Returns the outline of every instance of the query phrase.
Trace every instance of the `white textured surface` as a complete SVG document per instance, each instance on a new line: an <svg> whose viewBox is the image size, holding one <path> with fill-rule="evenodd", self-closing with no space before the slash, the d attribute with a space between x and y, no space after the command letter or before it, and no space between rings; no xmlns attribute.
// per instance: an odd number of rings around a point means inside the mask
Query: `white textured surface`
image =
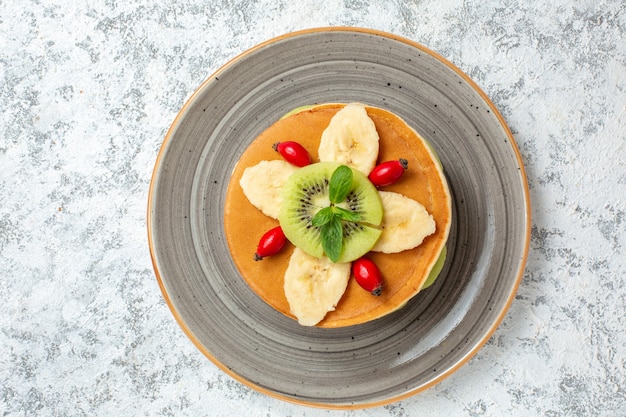
<svg viewBox="0 0 626 417"><path fill-rule="evenodd" d="M244 0L192 1L183 6L162 2L7 0L0 2L0 300L0 414L7 416L113 415L118 416L394 416L626 416L626 18L624 1L402 1L253 1ZM437 386L417 396L387 406L359 411L324 411L284 403L258 393L232 380L201 355L181 331L161 297L149 257L145 227L147 191L156 156L165 132L185 100L204 79L231 58L259 42L293 30L328 25L351 25L369 27L408 37L442 54L474 79L499 108L513 132L527 168L533 205L533 233L526 274L510 311L488 344L464 367Z"/></svg>

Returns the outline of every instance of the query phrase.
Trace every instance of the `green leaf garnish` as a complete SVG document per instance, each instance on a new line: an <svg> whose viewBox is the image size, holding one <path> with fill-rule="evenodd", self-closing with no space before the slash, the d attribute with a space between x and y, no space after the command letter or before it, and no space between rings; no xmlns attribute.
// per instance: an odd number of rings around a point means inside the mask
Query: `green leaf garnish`
<svg viewBox="0 0 626 417"><path fill-rule="evenodd" d="M311 220L312 225L318 227L322 226L326 224L331 221L334 216L333 207L329 206L319 210Z"/></svg>
<svg viewBox="0 0 626 417"><path fill-rule="evenodd" d="M336 262L341 255L343 243L343 222L358 222L362 218L359 214L335 205L344 201L352 188L353 174L351 169L344 165L340 165L333 173L329 182L329 192L330 206L320 209L311 220L312 225L320 228L320 232L322 247L325 254L332 262Z"/></svg>
<svg viewBox="0 0 626 417"><path fill-rule="evenodd" d="M321 226L321 241L323 250L332 262L336 262L339 258L342 249L343 231L342 223L341 219L333 215L328 222Z"/></svg>
<svg viewBox="0 0 626 417"><path fill-rule="evenodd" d="M352 170L348 167L344 165L340 165L332 174L329 185L329 198L332 204L337 204L343 201L346 197L351 189L353 176Z"/></svg>
<svg viewBox="0 0 626 417"><path fill-rule="evenodd" d="M342 220L352 222L358 222L361 218L360 214L343 208L341 207L335 206L331 209L333 213L333 214L337 216Z"/></svg>

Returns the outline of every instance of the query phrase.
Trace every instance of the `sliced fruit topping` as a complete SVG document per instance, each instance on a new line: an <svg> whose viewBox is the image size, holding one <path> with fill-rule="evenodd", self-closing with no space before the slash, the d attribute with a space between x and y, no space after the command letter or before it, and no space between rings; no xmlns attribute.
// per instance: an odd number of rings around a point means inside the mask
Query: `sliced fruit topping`
<svg viewBox="0 0 626 417"><path fill-rule="evenodd" d="M332 161L341 163L357 170L368 176L377 162L379 147L379 136L373 121L368 115L363 105L354 103L347 105L335 114L322 134L318 151L320 161Z"/></svg>
<svg viewBox="0 0 626 417"><path fill-rule="evenodd" d="M387 161L379 164L372 170L368 177L373 184L378 187L391 185L397 181L404 173L404 172L408 167L408 161L402 158L398 160Z"/></svg>
<svg viewBox="0 0 626 417"><path fill-rule="evenodd" d="M421 291L431 286L435 282L444 266L447 253L447 248L448 247L444 246L436 262L430 272L426 280L421 289Z"/></svg>
<svg viewBox="0 0 626 417"><path fill-rule="evenodd" d="M370 259L364 257L357 260L352 263L352 274L359 285L364 289L368 291L373 295L378 296L382 293L382 279L380 271L376 264Z"/></svg>
<svg viewBox="0 0 626 417"><path fill-rule="evenodd" d="M265 257L274 255L278 253L284 246L287 240L280 226L278 226L271 229L264 233L260 240L258 245L257 250L254 255L254 261L260 261Z"/></svg>
<svg viewBox="0 0 626 417"><path fill-rule="evenodd" d="M420 245L425 238L435 232L436 227L434 219L427 211L424 206L417 202L398 193L385 191L379 191L384 210L383 220L381 225L383 229L382 234L372 249L372 251L387 253L395 253L414 248Z"/></svg>
<svg viewBox="0 0 626 417"><path fill-rule="evenodd" d="M364 175L357 171L333 162L320 162L300 169L289 177L283 189L282 206L278 218L285 235L293 244L312 256L321 258L325 253L335 262L349 262L360 257L371 249L381 234L380 226L383 216L383 208L378 191ZM333 180L333 173L337 175Z"/></svg>
<svg viewBox="0 0 626 417"><path fill-rule="evenodd" d="M300 324L306 326L313 326L323 319L328 312L334 310L346 289L350 276L350 263L334 263L324 256L320 258L309 255L296 246L290 260L284 278L284 291L292 313L296 316Z"/></svg>
<svg viewBox="0 0 626 417"><path fill-rule="evenodd" d="M306 110L313 108L316 105L302 105L304 106L300 106L293 109L282 116L281 119L283 119L300 112Z"/></svg>
<svg viewBox="0 0 626 417"><path fill-rule="evenodd" d="M279 160L273 160L269 161L261 161L256 165L245 169L240 180L240 185L245 195L252 204L266 215L277 220L282 203L282 190L286 182L288 177L298 170L297 167L285 161Z"/></svg>
<svg viewBox="0 0 626 417"><path fill-rule="evenodd" d="M298 167L303 167L311 164L311 159L310 155L306 149L300 144L296 142L292 141L287 141L283 142L278 142L273 145L273 149L281 154L282 157L288 162Z"/></svg>

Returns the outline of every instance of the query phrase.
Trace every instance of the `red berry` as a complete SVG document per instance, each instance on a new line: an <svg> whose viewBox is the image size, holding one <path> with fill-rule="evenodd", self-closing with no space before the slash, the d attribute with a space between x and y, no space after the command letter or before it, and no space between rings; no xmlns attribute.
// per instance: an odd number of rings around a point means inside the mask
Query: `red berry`
<svg viewBox="0 0 626 417"><path fill-rule="evenodd" d="M296 142L292 141L287 141L285 142L278 142L273 145L274 150L280 153L286 161L290 163L299 167L303 167L311 164L311 158L307 150L300 144Z"/></svg>
<svg viewBox="0 0 626 417"><path fill-rule="evenodd" d="M373 295L378 296L382 293L382 280L380 272L378 268L374 262L367 258L364 257L357 260L352 263L352 273L359 285Z"/></svg>
<svg viewBox="0 0 626 417"><path fill-rule="evenodd" d="M280 226L274 227L276 228L271 229L264 234L260 239L256 253L254 255L254 261L261 261L264 257L273 255L279 252L285 244L287 240Z"/></svg>
<svg viewBox="0 0 626 417"><path fill-rule="evenodd" d="M408 160L400 158L402 159L383 162L376 166L371 172L368 177L373 184L378 187L390 185L397 181L408 167Z"/></svg>

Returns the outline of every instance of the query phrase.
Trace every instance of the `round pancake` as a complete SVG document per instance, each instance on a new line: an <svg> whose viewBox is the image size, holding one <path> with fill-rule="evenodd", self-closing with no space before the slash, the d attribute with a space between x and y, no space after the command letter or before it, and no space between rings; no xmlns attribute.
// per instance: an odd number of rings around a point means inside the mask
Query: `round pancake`
<svg viewBox="0 0 626 417"><path fill-rule="evenodd" d="M392 113L382 109L366 106L367 113L374 122L380 138L379 162L403 158L408 160L408 169L397 183L379 189L400 193L419 202L432 214L436 224L436 232L429 236L416 248L395 254L387 254L371 252L366 255L377 264L383 277L384 286L381 296L374 296L361 288L352 277L344 294L334 311L329 312L317 327L341 327L359 324L381 317L405 305L422 287L446 243L451 223L451 198L442 168L430 145L401 119ZM239 184L244 169L265 160L282 159L271 147L276 142L291 140L299 142L309 151L314 162L319 162L317 151L321 135L333 116L345 104L325 104L303 110L279 120L258 136L244 152L234 169L227 191L224 213L225 234L233 260L241 275L253 291L272 307L286 315L293 318L283 290L283 277L294 246L289 243L279 254L255 262L253 256L260 238L264 232L278 225L278 221L265 215L248 201Z"/></svg>

